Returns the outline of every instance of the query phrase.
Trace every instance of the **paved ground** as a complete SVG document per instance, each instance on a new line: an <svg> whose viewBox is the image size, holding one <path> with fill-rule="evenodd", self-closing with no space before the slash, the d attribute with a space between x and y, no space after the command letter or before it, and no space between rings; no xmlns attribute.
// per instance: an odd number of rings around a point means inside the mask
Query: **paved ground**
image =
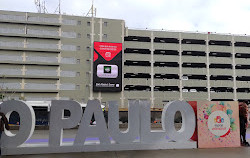
<svg viewBox="0 0 250 158"><path fill-rule="evenodd" d="M238 157L243 158L249 158L250 156L250 147L241 147L239 148L230 148L208 149L188 149L182 150L178 149L174 150L156 150L148 151L150 150L144 151L130 151L108 152L93 152L79 153L57 154L51 154L33 155L29 155L7 156L1 156L4 158L169 158L197 158L223 158L221 157L230 158L234 158ZM36 130L34 134L31 139L36 140L44 140L48 139L48 130ZM76 130L67 130L66 132L65 130L64 138L72 138L75 136ZM248 140L250 143L250 127L247 132Z"/></svg>
<svg viewBox="0 0 250 158"><path fill-rule="evenodd" d="M193 149L179 150L181 149L175 150L169 150L139 151L129 151L111 152L107 152L79 153L57 154L52 154L34 155L2 156L4 158L197 158L239 158L249 158L250 156L250 148L248 147L243 147L239 148L231 148L209 149Z"/></svg>

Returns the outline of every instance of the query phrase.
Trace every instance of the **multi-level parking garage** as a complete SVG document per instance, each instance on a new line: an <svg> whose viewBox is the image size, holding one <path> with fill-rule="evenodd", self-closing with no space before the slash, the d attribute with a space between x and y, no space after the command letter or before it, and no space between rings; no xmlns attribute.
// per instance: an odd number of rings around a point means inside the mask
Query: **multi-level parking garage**
<svg viewBox="0 0 250 158"><path fill-rule="evenodd" d="M249 61L250 54L249 53L250 41L248 36L224 35L209 33L195 33L175 32L159 31L133 30L127 29L124 44L124 56L125 60L124 65L124 75L125 91L129 96L131 91L138 94L131 94L136 97L138 96L151 98L153 105L161 106L165 102L178 99L183 100L249 100L249 70L250 66ZM137 70L137 73L132 73L131 70Z"/></svg>
<svg viewBox="0 0 250 158"><path fill-rule="evenodd" d="M65 99L71 99L86 103L87 100L95 98L100 100L104 105L110 100L118 100L121 108L126 108L129 99L146 99L150 100L152 104L152 108L161 108L167 101L173 100L249 100L250 82L250 37L245 35L231 35L208 33L197 33L164 31L138 30L126 28L124 20L51 14L32 13L5 11L0 11L0 64L1 92L11 99L40 100ZM93 91L93 62L94 41L99 42L122 43L122 74L121 78L122 84L122 90L119 92L102 91L98 92Z"/></svg>

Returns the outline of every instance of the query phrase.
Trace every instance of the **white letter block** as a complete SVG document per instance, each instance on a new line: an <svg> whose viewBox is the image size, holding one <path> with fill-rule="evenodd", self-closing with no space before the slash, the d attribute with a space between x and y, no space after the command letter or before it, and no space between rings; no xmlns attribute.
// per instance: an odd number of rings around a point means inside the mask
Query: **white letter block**
<svg viewBox="0 0 250 158"><path fill-rule="evenodd" d="M146 143L155 143L165 141L167 141L165 137L167 135L165 131L161 130L157 130L151 131L151 117L150 106L150 102L147 100L140 100L140 116L141 124L140 122L141 130L141 142Z"/></svg>
<svg viewBox="0 0 250 158"><path fill-rule="evenodd" d="M74 145L84 145L85 139L89 137L98 137L100 140L100 144L111 144L107 130L106 123L104 119L104 116L101 107L100 101L98 100L89 100L81 121L81 123L78 130L75 141L74 140ZM90 125L90 122L93 114L94 114L96 125Z"/></svg>
<svg viewBox="0 0 250 158"><path fill-rule="evenodd" d="M5 148L14 148L20 145L21 145L31 137L34 131L35 125L35 114L33 109L31 106L27 105L23 102L22 101L10 100L11 101L6 101L1 104L1 112L5 113L8 120L13 111L15 111L19 114L20 120L20 125L19 130L17 134L14 134L9 131L8 132L5 128L5 132L3 132L1 139L1 146Z"/></svg>
<svg viewBox="0 0 250 158"><path fill-rule="evenodd" d="M68 129L77 126L80 121L82 114L82 110L81 106L78 102L69 100L52 100L50 115L50 121L49 140L49 146L61 146L62 142L63 134L63 129ZM68 118L64 118L64 110L69 110L70 112L70 117Z"/></svg>
<svg viewBox="0 0 250 158"><path fill-rule="evenodd" d="M115 141L116 142L122 144L127 144L132 143L135 139L136 141L136 137L139 137L139 126L140 122L139 111L139 102L135 100L129 100L128 109L128 128L126 131L122 132L120 131L119 126L119 108L117 102L118 101L111 101L109 102L108 121L108 129L109 133L111 136Z"/></svg>
<svg viewBox="0 0 250 158"><path fill-rule="evenodd" d="M193 134L195 129L195 122L196 122L195 118L195 114L192 107L186 102L184 101L174 101L165 105L162 115L162 122L163 128L166 132L170 139L174 141L181 142L189 140ZM180 111L182 116L182 126L180 130L178 131L177 132L175 128L174 121L175 115L177 111Z"/></svg>

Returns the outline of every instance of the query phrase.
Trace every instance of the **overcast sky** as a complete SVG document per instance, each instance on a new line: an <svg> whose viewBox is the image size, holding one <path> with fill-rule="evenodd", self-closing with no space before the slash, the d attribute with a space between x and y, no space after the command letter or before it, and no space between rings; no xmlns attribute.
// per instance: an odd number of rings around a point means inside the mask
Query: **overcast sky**
<svg viewBox="0 0 250 158"><path fill-rule="evenodd" d="M218 33L246 34L250 35L250 0L95 0L94 4L97 9L97 17L120 19L124 19L126 24L129 28L150 29L159 29L183 31L215 32ZM61 0L61 9L63 13L72 14L81 16L87 13L91 6L92 0ZM37 10L33 0L0 0L0 10L24 11L31 12L37 12ZM49 13L54 13L58 5L58 0L45 0L47 9Z"/></svg>

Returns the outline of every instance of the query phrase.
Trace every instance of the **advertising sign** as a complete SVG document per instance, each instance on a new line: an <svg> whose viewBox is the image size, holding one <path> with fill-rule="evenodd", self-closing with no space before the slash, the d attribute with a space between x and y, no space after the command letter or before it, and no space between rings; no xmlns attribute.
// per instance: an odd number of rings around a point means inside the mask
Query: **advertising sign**
<svg viewBox="0 0 250 158"><path fill-rule="evenodd" d="M239 136L240 134L239 119L238 102L236 102L230 101L232 102L222 101L213 102L205 101L199 101L198 103L198 107L197 111L198 115L197 121L198 125L198 144L199 148L205 148L228 147L239 147L240 145L240 138Z"/></svg>
<svg viewBox="0 0 250 158"><path fill-rule="evenodd" d="M98 92L110 92L108 91L120 92L122 89L122 59L122 43L116 43L98 42L94 42L93 69L93 91Z"/></svg>

